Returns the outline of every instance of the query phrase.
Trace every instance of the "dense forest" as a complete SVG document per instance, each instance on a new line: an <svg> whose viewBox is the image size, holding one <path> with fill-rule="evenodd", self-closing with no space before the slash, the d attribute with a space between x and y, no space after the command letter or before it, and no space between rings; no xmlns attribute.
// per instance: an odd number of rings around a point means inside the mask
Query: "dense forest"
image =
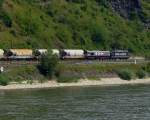
<svg viewBox="0 0 150 120"><path fill-rule="evenodd" d="M114 49L127 49L135 55L139 55L150 56L150 0L0 0L0 48L59 48L70 48L95 49L105 50Z"/></svg>

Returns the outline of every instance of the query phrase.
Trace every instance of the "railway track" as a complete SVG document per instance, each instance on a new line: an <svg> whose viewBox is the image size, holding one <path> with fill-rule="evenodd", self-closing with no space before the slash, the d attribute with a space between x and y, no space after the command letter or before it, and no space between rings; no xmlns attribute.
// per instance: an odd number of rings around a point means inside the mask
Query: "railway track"
<svg viewBox="0 0 150 120"><path fill-rule="evenodd" d="M38 61L0 61L0 66L19 66L32 65L36 65L40 62Z"/></svg>
<svg viewBox="0 0 150 120"><path fill-rule="evenodd" d="M102 60L104 61L100 60L61 60L60 63L65 64L80 64L78 65L83 64L137 64L150 63L150 60L117 60L119 61L111 60ZM32 65L38 65L39 63L39 61L0 61L0 66L5 66L3 67L8 66L8 67L11 66L17 66L15 67L19 66Z"/></svg>
<svg viewBox="0 0 150 120"><path fill-rule="evenodd" d="M114 60L69 60L65 61L60 61L61 63L74 64L137 64L150 63L150 60L116 60L118 61Z"/></svg>

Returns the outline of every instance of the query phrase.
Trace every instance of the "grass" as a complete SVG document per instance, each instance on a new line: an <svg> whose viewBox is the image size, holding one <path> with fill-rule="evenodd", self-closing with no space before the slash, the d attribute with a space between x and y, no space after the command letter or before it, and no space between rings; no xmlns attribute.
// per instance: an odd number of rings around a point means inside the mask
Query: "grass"
<svg viewBox="0 0 150 120"><path fill-rule="evenodd" d="M145 28L141 20L135 17L134 19L130 20L120 17L117 13L113 11L108 2L103 0L100 1L96 0L77 1L55 0L51 0L50 4L44 1L26 0L1 0L0 3L0 48L11 48L11 40L14 48L69 48L95 49L107 49L109 50L114 48L121 49L129 49L129 51L136 55L147 56L147 58L150 54L149 50L150 42L149 43L150 31ZM149 7L150 9L150 4L148 0L141 0L143 9L142 14L144 21L148 21L150 18Z"/></svg>
<svg viewBox="0 0 150 120"><path fill-rule="evenodd" d="M82 73L82 72L93 71L100 73L109 72L116 72L114 71L118 70L122 68L125 68L135 70L141 69L143 67L148 65L142 64L137 64L139 65L131 64L82 64L78 65L74 64L63 64L63 63L59 65L58 69L60 69L62 71L68 71Z"/></svg>
<svg viewBox="0 0 150 120"><path fill-rule="evenodd" d="M117 77L117 75L121 78L125 80L130 80L136 78L136 77L141 79L147 77L149 74L150 76L150 64L136 64L138 65L133 64L127 65L129 64L86 64L88 65L80 64L81 65L69 64L61 63L57 65L57 70L55 73L55 78L52 78L57 80L57 82L62 83L68 83L77 82L81 79L98 80L99 80L104 77L113 77L113 76ZM0 85L6 85L10 83L8 82L15 82L22 83L23 81L27 81L28 84L31 84L38 81L38 82L42 83L48 80L47 77L42 75L39 71L37 66L32 65L28 65L26 66L14 67L10 67L9 70L2 74L0 74Z"/></svg>
<svg viewBox="0 0 150 120"><path fill-rule="evenodd" d="M100 82L101 78L99 77L94 76L85 77L89 80L92 80L94 81L97 80L95 81L99 80Z"/></svg>
<svg viewBox="0 0 150 120"><path fill-rule="evenodd" d="M59 69L60 70L59 75L60 76L62 75L65 79L69 80L71 78L70 82L71 81L75 78L81 78L79 79L86 78L90 79L95 80L93 79L97 80L103 77L119 76L121 78L126 80L130 80L136 78L136 77L141 78L141 77L145 78L148 73L149 68L149 64L136 64L138 65L132 64L99 64L91 64L83 65L65 64L60 64L57 69ZM61 77L60 78L61 80Z"/></svg>
<svg viewBox="0 0 150 120"><path fill-rule="evenodd" d="M71 77L65 76L61 76L57 78L57 82L62 83L71 83L78 82L80 78L78 77Z"/></svg>
<svg viewBox="0 0 150 120"><path fill-rule="evenodd" d="M10 68L10 70L4 74L8 75L8 78L10 82L15 82L13 81L18 82L20 83L24 81L28 81L28 83L31 83L36 80L36 81L40 81L38 82L43 81L47 79L42 75L41 75L36 66L32 66L28 65L30 66L23 66L14 68Z"/></svg>

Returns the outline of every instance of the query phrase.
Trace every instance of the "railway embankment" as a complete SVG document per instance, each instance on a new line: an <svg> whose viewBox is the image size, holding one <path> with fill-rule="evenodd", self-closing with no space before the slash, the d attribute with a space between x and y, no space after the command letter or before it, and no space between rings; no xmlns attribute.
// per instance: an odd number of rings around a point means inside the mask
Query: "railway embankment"
<svg viewBox="0 0 150 120"><path fill-rule="evenodd" d="M126 80L149 77L150 73L150 65L149 63L135 64L106 64L108 63L101 64L97 64L98 63L94 64L60 64L58 70L59 73L57 77L58 77L58 82L67 82L76 81L80 79L88 79L92 80L96 79L97 80L103 78L114 78L119 77Z"/></svg>
<svg viewBox="0 0 150 120"><path fill-rule="evenodd" d="M89 64L69 64L62 62L64 63L59 63L56 68L51 79L44 75L40 72L37 66L37 64L26 64L18 66L9 66L9 67L5 72L0 74L0 84L3 85L8 85L5 87L0 87L0 89L3 88L13 88L24 88L24 86L26 86L25 88L39 88L41 85L41 88L46 87L52 87L71 86L92 85L103 85L103 83L106 83L106 85L113 83L114 86L115 82L117 84L131 84L135 82L136 83L148 83L149 82L150 70L150 63L132 64L109 64L105 63L101 64L97 63ZM121 81L115 81L119 79ZM120 77L121 79L118 78Z"/></svg>

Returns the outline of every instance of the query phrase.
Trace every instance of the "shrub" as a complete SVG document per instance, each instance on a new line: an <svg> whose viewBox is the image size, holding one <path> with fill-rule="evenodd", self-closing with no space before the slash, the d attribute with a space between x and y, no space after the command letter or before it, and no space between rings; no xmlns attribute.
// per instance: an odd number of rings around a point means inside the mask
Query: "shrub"
<svg viewBox="0 0 150 120"><path fill-rule="evenodd" d="M0 74L0 85L4 86L8 85L9 81L7 77L5 76L7 75Z"/></svg>
<svg viewBox="0 0 150 120"><path fill-rule="evenodd" d="M146 68L144 68L146 72L150 75L150 63L149 63L144 67Z"/></svg>
<svg viewBox="0 0 150 120"><path fill-rule="evenodd" d="M44 55L42 55L39 67L40 72L44 75L51 79L55 73L58 62L58 58L57 55L53 55L52 52L48 52L48 54Z"/></svg>
<svg viewBox="0 0 150 120"><path fill-rule="evenodd" d="M134 76L132 71L127 69L123 69L125 70L121 70L117 72L120 78L124 80L131 80L133 77Z"/></svg>
<svg viewBox="0 0 150 120"><path fill-rule="evenodd" d="M60 77L62 73L60 69L58 68L56 68L55 73L55 77L58 78Z"/></svg>
<svg viewBox="0 0 150 120"><path fill-rule="evenodd" d="M0 14L0 20L1 18L3 22L7 27L11 27L12 25L12 20L8 14L4 11L1 11Z"/></svg>
<svg viewBox="0 0 150 120"><path fill-rule="evenodd" d="M136 74L138 78L142 79L146 77L146 72L143 70L139 70Z"/></svg>
<svg viewBox="0 0 150 120"><path fill-rule="evenodd" d="M0 8L2 8L2 7L4 0L0 0Z"/></svg>

